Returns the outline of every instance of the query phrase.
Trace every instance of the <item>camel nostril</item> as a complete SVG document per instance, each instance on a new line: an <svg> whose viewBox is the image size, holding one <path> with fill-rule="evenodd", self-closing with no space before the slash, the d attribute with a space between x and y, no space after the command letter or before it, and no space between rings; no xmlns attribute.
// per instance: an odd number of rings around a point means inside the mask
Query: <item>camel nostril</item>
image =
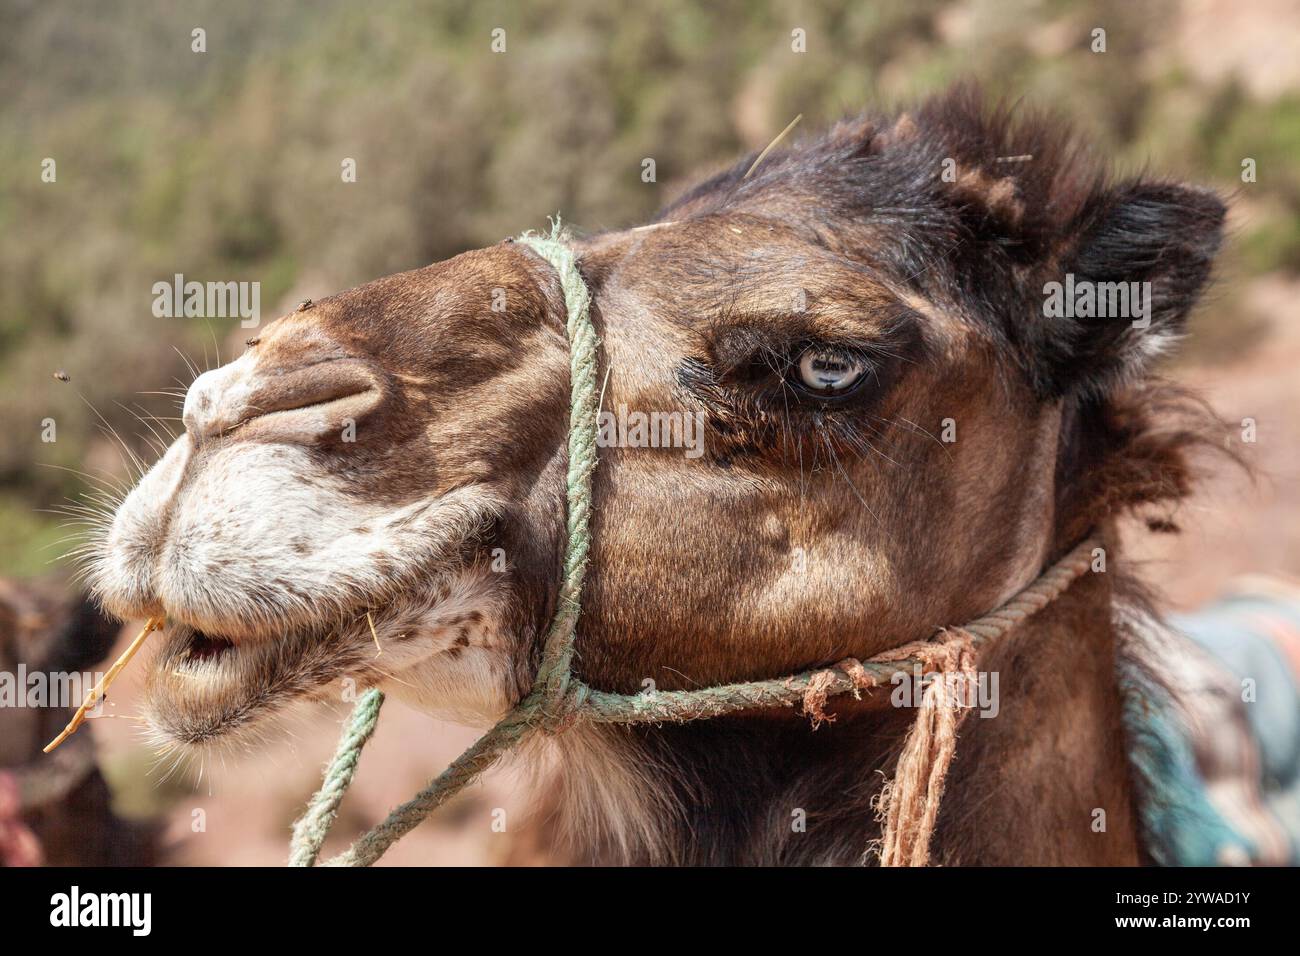
<svg viewBox="0 0 1300 956"><path fill-rule="evenodd" d="M249 410L249 414L244 417L249 420L272 414L298 411L325 405L357 394L366 389L313 389L305 391L294 389L291 394L279 393L257 395L258 400Z"/></svg>
<svg viewBox="0 0 1300 956"><path fill-rule="evenodd" d="M256 375L244 403L245 407L231 427L240 429L240 434L264 439L305 443L314 442L342 429L378 406L382 400L383 392L378 375L366 361L350 358L338 358L318 362L285 371L270 371Z"/></svg>
<svg viewBox="0 0 1300 956"><path fill-rule="evenodd" d="M377 390L378 384L373 372L361 362L350 359L336 359L288 371L259 377L248 398L248 407L245 419L250 420L278 413L296 412L322 407Z"/></svg>
<svg viewBox="0 0 1300 956"><path fill-rule="evenodd" d="M238 429L258 430L288 440L305 440L321 433L343 418L355 418L379 403L380 381L367 363L353 358L332 358L285 369L263 369L251 363L241 365L240 361L202 376L192 385L185 404L183 423L195 438L215 437Z"/></svg>

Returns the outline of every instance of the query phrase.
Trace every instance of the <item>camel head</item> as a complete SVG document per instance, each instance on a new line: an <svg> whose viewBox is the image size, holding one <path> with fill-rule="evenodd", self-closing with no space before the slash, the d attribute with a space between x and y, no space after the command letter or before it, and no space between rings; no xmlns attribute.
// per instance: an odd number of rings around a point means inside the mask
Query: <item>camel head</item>
<svg viewBox="0 0 1300 956"><path fill-rule="evenodd" d="M647 225L574 241L601 343L602 445L595 490L594 540L575 663L582 679L607 690L686 687L771 676L880 651L982 613L1032 579L1051 555L1129 506L1178 493L1182 463L1174 445L1157 446L1134 468L1132 447L1145 433L1142 388L1152 361L1178 338L1218 248L1225 208L1210 192L1160 180L1111 181L1056 124L984 111L973 94L958 90L903 116L844 122L812 141L747 160L695 188ZM524 244L508 241L302 306L263 328L240 358L193 381L184 404L184 432L124 500L94 557L91 579L101 602L118 616L166 615L146 687L151 725L169 742L196 746L240 735L297 698L338 697L341 678L378 685L426 710L484 724L527 693L560 574L569 400L565 305L556 271ZM1127 311L1083 306L1080 289L1133 283Z"/></svg>

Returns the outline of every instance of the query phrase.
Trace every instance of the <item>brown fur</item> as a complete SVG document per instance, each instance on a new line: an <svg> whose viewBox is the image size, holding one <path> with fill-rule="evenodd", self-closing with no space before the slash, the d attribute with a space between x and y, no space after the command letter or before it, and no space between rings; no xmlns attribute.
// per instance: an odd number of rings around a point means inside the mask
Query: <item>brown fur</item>
<svg viewBox="0 0 1300 956"><path fill-rule="evenodd" d="M768 677L880 652L989 611L1094 528L1108 541L1108 574L1088 577L978 665L1002 675L1001 715L967 720L938 825L934 854L943 863L1135 863L1140 854L1119 721L1112 609L1124 570L1114 548L1116 519L1138 506L1172 504L1187 490L1186 452L1197 431L1162 425L1169 392L1146 382L1151 360L1176 337L1209 275L1224 207L1208 192L1161 181L1113 182L1059 124L982 108L975 93L959 89L898 120L864 117L803 145L776 150L746 177L753 157L689 192L647 228L600 234L575 243L602 346L603 408L706 414L705 450L603 448L595 485L594 543L577 644L577 675L602 690L673 689ZM454 626L441 636L449 663L485 649L504 662L506 700L526 693L553 604L562 541L564 442L568 410L564 308L555 272L534 253L508 242L316 302L262 330L244 393L223 383L187 421L193 450L177 481L182 493L218 461L257 441L310 449L312 463L355 502L397 508L470 492L482 519L435 566L484 567L498 548L510 565L493 590L495 630L468 648ZM816 730L797 713L754 713L682 726L575 728L531 755L554 768L557 787L533 837L579 861L852 863L878 834L871 805L912 715L876 696L832 705L838 719ZM256 647L280 640L279 665L319 685L357 665L371 637L357 616L373 607L387 648L414 639L392 623L442 580L442 570L393 554L375 560L382 586L341 581L324 602L287 602L299 583L291 566L265 568L273 582L258 598L193 590L167 607L156 581L99 575L100 593L121 614L160 608L181 621ZM1147 333L1122 320L1050 318L1043 309L1044 285L1068 272L1093 281L1151 281L1154 307ZM812 396L797 382L798 357L809 347L848 356L868 369L864 386L843 399ZM175 686L156 696L156 723L197 710L210 737L229 731L229 699L209 703ZM137 535L130 545L165 565L195 560L167 536L172 504L161 501L156 536ZM346 412L356 416L357 443L335 437ZM297 567L311 567L315 544L296 542ZM190 637L180 632L169 646L183 659ZM1093 831L1094 810L1106 810L1106 831ZM942 178L946 158L956 161L956 181Z"/></svg>

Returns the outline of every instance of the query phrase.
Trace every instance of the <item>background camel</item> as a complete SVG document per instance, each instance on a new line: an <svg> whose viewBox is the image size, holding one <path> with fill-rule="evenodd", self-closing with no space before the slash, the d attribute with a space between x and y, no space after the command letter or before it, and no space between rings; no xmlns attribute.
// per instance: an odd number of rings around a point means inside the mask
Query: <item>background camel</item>
<svg viewBox="0 0 1300 956"><path fill-rule="evenodd" d="M94 744L89 732L52 758L42 753L42 747L67 721L72 709L33 698L31 705L0 707L0 865L95 865L145 866L158 862L158 827L121 818L113 812L110 791L96 763ZM0 672L11 678L36 674L58 675L93 671L110 650L118 628L81 594L69 600L62 585L51 580L38 584L0 579ZM6 687L6 693L27 693L28 685Z"/></svg>
<svg viewBox="0 0 1300 956"><path fill-rule="evenodd" d="M1151 364L1179 335L1218 249L1225 207L1211 192L1157 180L1111 181L1058 126L985 109L976 94L960 89L901 116L844 122L812 142L742 163L690 191L650 227L597 235L578 247L605 356L607 406L705 415L704 457L640 447L606 448L598 478L593 556L578 646L580 676L595 687L634 692L648 679L662 689L772 676L886 650L997 606L1093 529L1105 537L1110 560L980 662L1003 679L999 716L968 728L938 824L938 859L950 863L1132 863L1141 858L1115 678L1122 619L1146 614L1115 546L1115 520L1132 508L1172 505L1189 487L1184 452L1202 436L1169 416L1186 411L1176 394L1146 381ZM185 433L126 498L94 552L90 581L108 608L121 616L167 615L168 628L150 665L146 715L164 745L203 749L266 732L266 719L294 699L332 695L340 678L377 683L426 712L482 723L498 717L527 690L557 576L567 402L562 301L554 273L532 254L506 243L305 305L265 329L236 362L198 377L185 398ZM760 713L677 727L630 731L580 726L553 739L558 829L577 860L673 862L854 862L877 833L870 806L910 715L879 696L838 708L833 729L818 731L798 715ZM1051 282L1148 283L1150 308L1142 315L1056 315L1043 304Z"/></svg>

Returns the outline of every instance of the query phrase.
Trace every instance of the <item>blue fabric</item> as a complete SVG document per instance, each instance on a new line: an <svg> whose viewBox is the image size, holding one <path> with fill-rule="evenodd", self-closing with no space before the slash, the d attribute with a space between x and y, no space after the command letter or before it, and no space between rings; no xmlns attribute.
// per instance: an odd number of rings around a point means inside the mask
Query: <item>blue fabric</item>
<svg viewBox="0 0 1300 956"><path fill-rule="evenodd" d="M1170 617L1170 622L1217 659L1237 678L1249 677L1256 682L1256 701L1245 709L1264 757L1266 777L1274 787L1294 788L1300 780L1300 702L1297 677L1277 640L1258 626L1263 620L1279 623L1300 635L1300 606L1254 595L1240 595L1230 597L1195 614Z"/></svg>
<svg viewBox="0 0 1300 956"><path fill-rule="evenodd" d="M1150 855L1160 864L1197 866L1252 863L1300 865L1300 658L1300 594L1279 585L1265 592L1234 594L1194 614L1171 617L1168 622L1178 632L1143 664L1124 663L1120 675L1131 761L1139 783L1139 811ZM1152 671L1163 660L1170 673ZM1170 666L1170 653L1183 656Z"/></svg>

